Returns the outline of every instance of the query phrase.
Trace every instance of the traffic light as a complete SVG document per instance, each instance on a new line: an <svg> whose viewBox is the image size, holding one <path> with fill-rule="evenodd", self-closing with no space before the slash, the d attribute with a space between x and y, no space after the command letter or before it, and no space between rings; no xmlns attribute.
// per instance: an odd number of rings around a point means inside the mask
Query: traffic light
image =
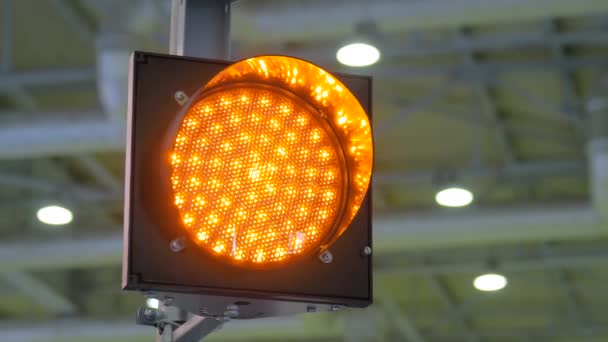
<svg viewBox="0 0 608 342"><path fill-rule="evenodd" d="M199 315L221 317L228 307L239 306L237 318L251 318L303 312L330 310L343 306L364 307L372 302L370 181L373 161L371 125L371 78L330 73L309 62L287 56L263 56L246 59L236 63L140 52L131 56L128 136L127 140L123 288L145 292Z"/></svg>

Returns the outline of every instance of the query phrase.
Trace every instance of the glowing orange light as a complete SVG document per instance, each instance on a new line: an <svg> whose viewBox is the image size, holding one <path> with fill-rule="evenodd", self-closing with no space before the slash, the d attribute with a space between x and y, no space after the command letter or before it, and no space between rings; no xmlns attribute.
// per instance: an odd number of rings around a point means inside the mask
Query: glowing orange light
<svg viewBox="0 0 608 342"><path fill-rule="evenodd" d="M208 83L187 111L176 133L168 164L171 170L171 185L174 192L174 203L180 213L184 229L200 247L219 258L243 265L277 265L313 252L320 252L336 240L350 224L366 194L371 174L373 151L370 126L366 114L356 99L341 82L313 64L289 57L266 56L243 60L223 70Z"/></svg>

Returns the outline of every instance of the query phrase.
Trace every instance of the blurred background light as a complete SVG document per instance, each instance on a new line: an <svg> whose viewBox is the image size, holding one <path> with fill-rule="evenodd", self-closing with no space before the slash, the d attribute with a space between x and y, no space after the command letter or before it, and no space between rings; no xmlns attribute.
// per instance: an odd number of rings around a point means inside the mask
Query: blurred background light
<svg viewBox="0 0 608 342"><path fill-rule="evenodd" d="M378 62L380 58L380 52L377 48L372 45L364 43L354 43L341 47L337 52L336 57L338 61L342 64L353 67L363 67L372 65Z"/></svg>
<svg viewBox="0 0 608 342"><path fill-rule="evenodd" d="M474 197L471 191L463 188L453 187L449 187L441 190L436 194L435 199L438 204L442 206L449 207L463 207L467 206L472 203Z"/></svg>
<svg viewBox="0 0 608 342"><path fill-rule="evenodd" d="M147 298L146 301L146 306L149 308L154 309L158 309L159 307L159 303L160 303L158 299L154 298Z"/></svg>
<svg viewBox="0 0 608 342"><path fill-rule="evenodd" d="M488 292L498 291L504 288L507 284L507 280L505 276L498 274L490 273L488 274L484 274L476 277L473 283L475 288L481 291Z"/></svg>
<svg viewBox="0 0 608 342"><path fill-rule="evenodd" d="M54 225L64 225L70 223L73 219L73 215L71 211L63 207L54 205L52 206L47 206L42 208L37 211L37 216L38 220L45 224Z"/></svg>

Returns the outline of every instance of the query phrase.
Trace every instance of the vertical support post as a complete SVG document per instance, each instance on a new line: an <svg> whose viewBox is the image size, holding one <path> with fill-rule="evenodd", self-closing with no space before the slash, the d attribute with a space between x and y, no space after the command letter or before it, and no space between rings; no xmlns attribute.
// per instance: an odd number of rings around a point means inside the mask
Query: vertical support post
<svg viewBox="0 0 608 342"><path fill-rule="evenodd" d="M230 6L231 0L172 0L170 48L170 53L176 55L217 59L228 59L230 54ZM176 329L173 327L175 313L171 310L174 307L163 307L166 313L174 313L168 316L163 330L158 332L156 338L156 342L192 342L199 341L214 331L222 322L214 318L204 317L194 315ZM180 315L186 312L180 309Z"/></svg>
<svg viewBox="0 0 608 342"><path fill-rule="evenodd" d="M230 0L173 0L172 4L170 53L177 55L218 59L228 59L230 54Z"/></svg>

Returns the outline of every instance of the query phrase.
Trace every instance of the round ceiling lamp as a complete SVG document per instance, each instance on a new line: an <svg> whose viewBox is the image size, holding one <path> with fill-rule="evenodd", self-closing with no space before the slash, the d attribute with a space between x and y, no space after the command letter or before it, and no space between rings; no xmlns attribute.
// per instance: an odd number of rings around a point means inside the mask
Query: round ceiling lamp
<svg viewBox="0 0 608 342"><path fill-rule="evenodd" d="M464 188L456 187L450 187L448 188L444 188L436 193L435 200L439 205L447 207L464 207L469 205L474 201L474 196L472 192Z"/></svg>
<svg viewBox="0 0 608 342"><path fill-rule="evenodd" d="M339 62L344 65L354 67L364 67L372 65L378 62L381 55L379 50L373 45L361 42L356 42L344 46L339 49L336 54L336 57Z"/></svg>
<svg viewBox="0 0 608 342"><path fill-rule="evenodd" d="M490 273L484 274L479 276L475 278L473 284L475 288L481 291L487 292L491 292L498 291L506 287L507 283L506 277L500 274Z"/></svg>
<svg viewBox="0 0 608 342"><path fill-rule="evenodd" d="M51 206L47 206L39 209L36 215L39 221L46 224L51 225L64 225L70 223L73 219L73 215L71 211L65 208L60 206L53 205Z"/></svg>

